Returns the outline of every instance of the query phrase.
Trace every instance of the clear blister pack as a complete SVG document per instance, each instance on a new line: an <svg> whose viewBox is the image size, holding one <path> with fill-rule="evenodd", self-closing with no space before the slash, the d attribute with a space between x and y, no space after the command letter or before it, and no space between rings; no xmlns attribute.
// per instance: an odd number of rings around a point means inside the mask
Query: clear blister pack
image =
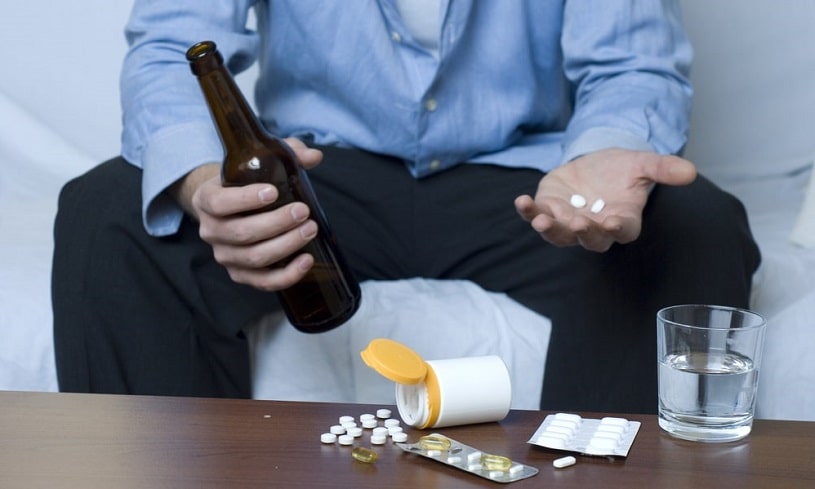
<svg viewBox="0 0 815 489"><path fill-rule="evenodd" d="M605 417L601 419L586 419L576 414L564 413L558 413L547 416L532 436L528 443L556 450L596 456L610 456L627 457L638 431L641 423L617 417Z"/></svg>
<svg viewBox="0 0 815 489"><path fill-rule="evenodd" d="M417 443L396 443L402 450L422 456L498 483L509 483L531 477L538 473L538 469L512 460L502 455L491 454L464 444L440 434L435 433L423 436Z"/></svg>

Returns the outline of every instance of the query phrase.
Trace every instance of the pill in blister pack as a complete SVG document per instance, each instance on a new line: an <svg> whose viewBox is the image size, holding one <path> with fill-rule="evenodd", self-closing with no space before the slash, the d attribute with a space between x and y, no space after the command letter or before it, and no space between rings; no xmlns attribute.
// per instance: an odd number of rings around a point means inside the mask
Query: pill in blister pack
<svg viewBox="0 0 815 489"><path fill-rule="evenodd" d="M617 417L607 417L600 419L585 419L576 414L564 413L557 413L546 417L528 443L552 449L579 453L587 455L626 457L640 427L640 423Z"/></svg>
<svg viewBox="0 0 815 489"><path fill-rule="evenodd" d="M416 454L456 468L495 482L508 483L531 477L538 473L538 469L530 466L513 461L501 455L487 453L454 440L437 433L423 436L417 443L396 443L401 448L407 452Z"/></svg>

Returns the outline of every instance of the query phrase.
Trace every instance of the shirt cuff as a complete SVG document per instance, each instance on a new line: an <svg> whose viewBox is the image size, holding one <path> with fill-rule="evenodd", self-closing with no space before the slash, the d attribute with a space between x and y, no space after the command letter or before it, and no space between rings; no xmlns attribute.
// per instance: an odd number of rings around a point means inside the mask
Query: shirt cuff
<svg viewBox="0 0 815 489"><path fill-rule="evenodd" d="M150 140L143 153L142 216L146 231L153 236L164 236L173 234L178 230L184 211L166 191L171 185L194 169L205 164L222 161L224 156L223 149L213 124L209 121L197 121L167 128L155 134Z"/></svg>
<svg viewBox="0 0 815 489"><path fill-rule="evenodd" d="M610 127L595 127L587 130L581 134L573 141L565 147L561 163L565 163L583 155L604 149L617 148L626 149L636 151L654 151L654 149L647 140L637 135L630 132Z"/></svg>

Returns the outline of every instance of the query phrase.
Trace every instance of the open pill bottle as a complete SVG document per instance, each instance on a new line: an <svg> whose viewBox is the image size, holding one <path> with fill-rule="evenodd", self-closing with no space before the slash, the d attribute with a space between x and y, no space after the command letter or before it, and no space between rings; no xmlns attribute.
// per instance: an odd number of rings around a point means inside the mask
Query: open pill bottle
<svg viewBox="0 0 815 489"><path fill-rule="evenodd" d="M381 375L396 383L396 404L400 415L405 424L422 429L497 421L503 419L509 412L511 400L511 382L508 369L501 358L495 355L426 361L409 347L390 339L378 338L371 341L361 355L363 361Z"/></svg>

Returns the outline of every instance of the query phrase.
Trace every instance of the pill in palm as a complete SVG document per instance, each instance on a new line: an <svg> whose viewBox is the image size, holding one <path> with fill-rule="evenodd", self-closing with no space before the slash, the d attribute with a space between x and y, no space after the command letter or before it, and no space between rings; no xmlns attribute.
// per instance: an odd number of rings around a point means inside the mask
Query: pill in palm
<svg viewBox="0 0 815 489"><path fill-rule="evenodd" d="M573 194L570 198L570 203L573 207L578 208L584 208L587 203L586 198L579 194Z"/></svg>

